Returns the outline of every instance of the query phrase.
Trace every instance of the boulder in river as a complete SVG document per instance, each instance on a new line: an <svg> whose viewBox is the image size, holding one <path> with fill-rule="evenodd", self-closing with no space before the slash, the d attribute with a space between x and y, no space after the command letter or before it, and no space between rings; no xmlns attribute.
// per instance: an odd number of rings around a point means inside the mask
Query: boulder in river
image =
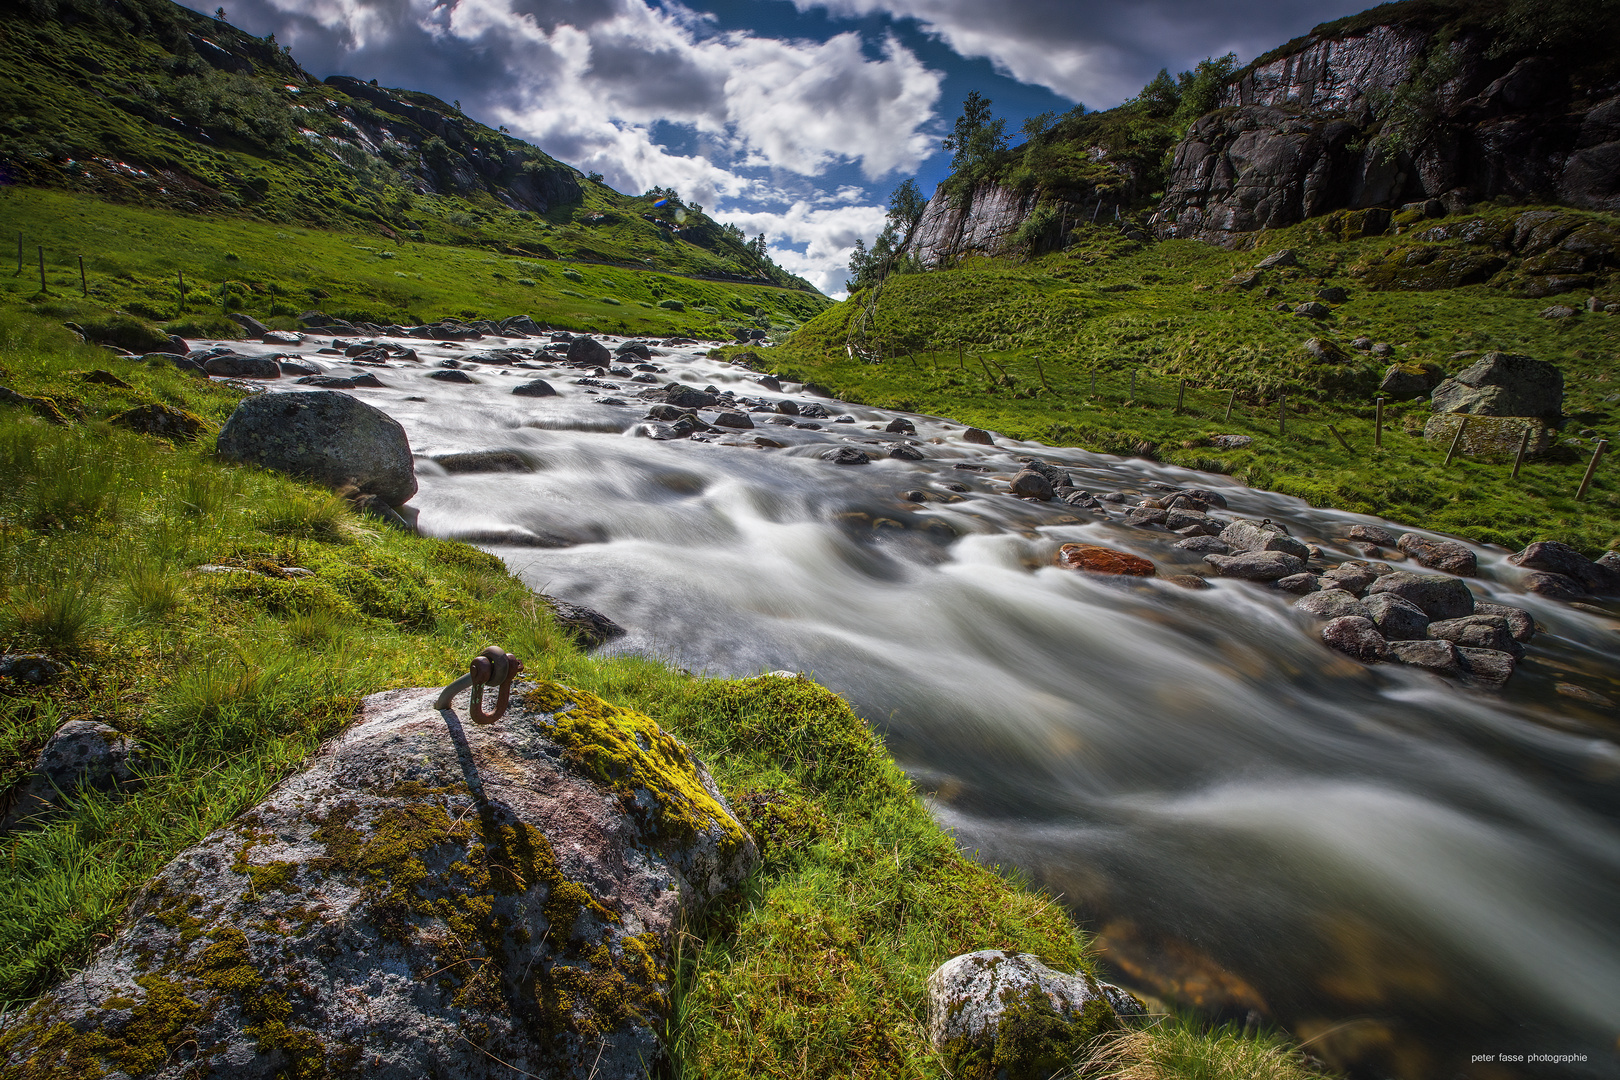
<svg viewBox="0 0 1620 1080"><path fill-rule="evenodd" d="M969 426L964 432L962 437L965 442L982 445L993 445L993 439L989 432Z"/></svg>
<svg viewBox="0 0 1620 1080"><path fill-rule="evenodd" d="M1474 609L1474 598L1466 583L1457 578L1397 571L1380 577L1368 589L1369 596L1382 593L1389 593L1411 602L1433 620L1443 620L1461 617L1472 613Z"/></svg>
<svg viewBox="0 0 1620 1080"><path fill-rule="evenodd" d="M1352 615L1332 619L1322 628L1321 635L1324 642L1336 650L1365 663L1376 663L1385 658L1385 640L1370 619Z"/></svg>
<svg viewBox="0 0 1620 1080"><path fill-rule="evenodd" d="M1324 589L1342 589L1358 597L1364 594L1367 588L1375 581L1380 574L1367 563L1355 559L1330 568L1322 576Z"/></svg>
<svg viewBox="0 0 1620 1080"><path fill-rule="evenodd" d="M1350 592L1336 588L1326 588L1305 595L1293 605L1296 608L1318 617L1330 619L1353 615L1365 618L1370 617L1367 607Z"/></svg>
<svg viewBox="0 0 1620 1080"><path fill-rule="evenodd" d="M884 428L885 432L911 435L915 434L915 428L912 422L903 417L895 417Z"/></svg>
<svg viewBox="0 0 1620 1080"><path fill-rule="evenodd" d="M1454 541L1432 539L1413 532L1402 534L1397 543L1398 548L1423 566L1462 576L1477 576L1477 560L1474 552L1465 545Z"/></svg>
<svg viewBox="0 0 1620 1080"><path fill-rule="evenodd" d="M1024 469L1012 477L1010 489L1014 496L1040 501L1049 501L1053 496L1053 487L1049 480L1040 473L1029 469Z"/></svg>
<svg viewBox="0 0 1620 1080"><path fill-rule="evenodd" d="M511 392L514 396L537 397L556 396L557 392L547 381L536 379L516 385Z"/></svg>
<svg viewBox="0 0 1620 1080"><path fill-rule="evenodd" d="M572 339L568 344L566 358L569 364L600 367L606 367L612 362L612 355L604 345L589 336L580 336Z"/></svg>
<svg viewBox="0 0 1620 1080"><path fill-rule="evenodd" d="M870 458L866 453L853 447L846 446L826 451L821 454L823 460L840 465L857 465L870 463Z"/></svg>
<svg viewBox="0 0 1620 1080"><path fill-rule="evenodd" d="M1593 594L1620 594L1620 567L1610 566L1604 561L1591 561L1575 549L1556 541L1536 541L1522 550L1507 557L1507 561L1526 570L1559 574L1579 582L1582 587Z"/></svg>
<svg viewBox="0 0 1620 1080"><path fill-rule="evenodd" d="M461 369L443 369L431 371L427 374L427 378L442 382L462 384L472 384L478 381Z"/></svg>
<svg viewBox="0 0 1620 1080"><path fill-rule="evenodd" d="M251 357L228 353L211 357L203 362L204 371L210 376L262 379L275 379L280 377L281 369L277 361L268 357Z"/></svg>
<svg viewBox="0 0 1620 1080"><path fill-rule="evenodd" d="M1145 1009L1134 997L1083 972L1071 975L1050 969L1029 953L983 950L951 958L934 971L927 979L929 1037L950 1075L968 1080L1045 1078L1068 1069L1096 1036L1124 1029L1126 1020L1144 1015Z"/></svg>
<svg viewBox="0 0 1620 1080"><path fill-rule="evenodd" d="M1478 688L1495 690L1501 688L1513 674L1516 664L1515 657L1509 653L1487 649L1457 647L1456 652L1465 681Z"/></svg>
<svg viewBox="0 0 1620 1080"><path fill-rule="evenodd" d="M1154 577L1157 571L1151 561L1135 555L1100 546L1069 543L1061 546L1057 555L1057 566L1106 575L1144 577Z"/></svg>
<svg viewBox="0 0 1620 1080"><path fill-rule="evenodd" d="M1204 561L1214 567L1221 576L1247 580L1271 582L1305 571L1305 560L1282 551L1241 551L1236 554L1227 556L1212 554L1204 556Z"/></svg>
<svg viewBox="0 0 1620 1080"><path fill-rule="evenodd" d="M1349 540L1367 543L1380 547L1393 548L1398 545L1398 537L1393 533L1381 527L1362 524L1351 525L1346 534Z"/></svg>
<svg viewBox="0 0 1620 1080"><path fill-rule="evenodd" d="M921 449L912 443L901 441L885 444L889 457L893 459L914 461L923 460L926 456Z"/></svg>
<svg viewBox="0 0 1620 1080"><path fill-rule="evenodd" d="M312 480L335 489L350 486L396 507L415 495L417 486L409 443L402 426L382 411L345 393L327 389L307 392L267 394L242 400L227 420L217 439L217 454L224 459L274 469Z"/></svg>
<svg viewBox="0 0 1620 1080"><path fill-rule="evenodd" d="M1503 618L1515 640L1521 643L1527 643L1533 638L1535 631L1535 622L1529 612L1521 608L1484 602L1476 602L1474 610L1475 614L1488 615L1495 615Z"/></svg>
<svg viewBox="0 0 1620 1080"><path fill-rule="evenodd" d="M1386 642L1385 658L1407 665L1421 668L1439 674L1458 674L1461 669L1457 649L1451 641L1426 639L1422 640L1400 640Z"/></svg>
<svg viewBox="0 0 1620 1080"><path fill-rule="evenodd" d="M1431 619L1417 605L1401 597L1388 593L1375 593L1366 597L1362 602L1369 618L1386 640L1409 640L1426 638Z"/></svg>
<svg viewBox="0 0 1620 1080"><path fill-rule="evenodd" d="M1459 647L1491 650L1508 653L1517 659L1523 656L1524 648L1514 637L1506 619L1499 616L1476 614L1452 620L1432 622L1427 626L1427 638L1450 641Z"/></svg>
<svg viewBox="0 0 1620 1080"><path fill-rule="evenodd" d="M0 1072L82 1076L113 1072L172 1080L197 1075L198 1063L241 1080L279 1076L351 1075L506 1080L515 1075L630 1080L662 1067L674 938L683 920L739 884L758 862L757 849L698 760L652 720L555 683L518 683L505 719L480 727L433 707L437 689L397 690L367 697L355 722L260 804L174 858L136 898L115 936L78 972L13 1018Z"/></svg>
<svg viewBox="0 0 1620 1080"><path fill-rule="evenodd" d="M1304 596L1319 591L1321 587L1317 576L1308 572L1303 572L1298 574L1291 575L1278 579L1272 583L1274 588L1296 595Z"/></svg>
<svg viewBox="0 0 1620 1080"><path fill-rule="evenodd" d="M0 834L37 825L59 810L64 802L82 790L113 791L134 783L136 778L129 761L139 753L136 744L110 726L91 720L76 720L62 725L50 738L31 771L0 796Z"/></svg>
<svg viewBox="0 0 1620 1080"><path fill-rule="evenodd" d="M1225 526L1219 537L1232 548L1239 551L1273 551L1285 553L1303 561L1310 557L1309 549L1302 543L1266 522L1236 520Z"/></svg>

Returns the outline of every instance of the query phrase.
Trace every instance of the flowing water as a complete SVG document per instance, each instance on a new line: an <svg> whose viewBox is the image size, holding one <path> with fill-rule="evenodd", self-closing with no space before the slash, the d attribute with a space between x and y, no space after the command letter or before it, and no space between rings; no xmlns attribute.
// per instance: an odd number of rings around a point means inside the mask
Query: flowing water
<svg viewBox="0 0 1620 1080"><path fill-rule="evenodd" d="M580 374L540 356L528 366L468 365L476 385L428 380L435 361L508 347L531 354L543 341L485 340L454 347L411 341L423 360L370 368L387 387L352 391L401 421L418 456L420 530L494 550L534 589L600 610L629 630L607 649L648 654L715 676L798 670L846 696L880 733L961 844L1055 892L1099 938L1108 970L1132 989L1227 1019L1285 1024L1327 1060L1372 1077L1614 1076L1620 1067L1620 709L1567 696L1571 684L1620 702L1620 619L1523 594L1505 551L1480 547L1476 597L1529 608L1542 628L1503 693L1473 691L1410 668L1361 666L1329 651L1286 593L1231 580L1194 592L1160 580L1100 578L1053 565L1061 542L1100 543L1151 558L1165 576L1199 566L1168 532L1124 526L1115 516L1011 498L1004 483L1028 454L1068 469L1076 485L1097 493L1193 485L1222 492L1231 516L1273 519L1335 560L1363 557L1340 539L1350 524L1378 522L1160 464L1002 440L976 446L955 422L912 415L922 462L886 458L891 412L817 399L791 383L772 393L750 371L706 358L698 348L655 350L658 377L766 401L822 402L832 419L774 423L677 442L638 437L641 385L605 375L618 389L573 384ZM483 450L516 450L532 472L449 473L432 458ZM872 454L871 465L839 466L820 455L851 444ZM514 397L511 387L542 376L559 390L555 398ZM1537 1063L1534 1054L1585 1055L1585 1062Z"/></svg>

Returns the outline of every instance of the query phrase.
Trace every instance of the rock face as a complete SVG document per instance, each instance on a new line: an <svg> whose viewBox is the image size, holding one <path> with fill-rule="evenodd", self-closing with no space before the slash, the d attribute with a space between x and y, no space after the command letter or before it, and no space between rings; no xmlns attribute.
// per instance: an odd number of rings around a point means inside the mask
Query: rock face
<svg viewBox="0 0 1620 1080"><path fill-rule="evenodd" d="M110 726L92 721L71 721L56 731L43 750L32 771L0 797L0 833L28 827L55 812L66 798L83 789L111 791L132 783L136 779L129 760L138 752L135 744Z"/></svg>
<svg viewBox="0 0 1620 1080"><path fill-rule="evenodd" d="M1335 30L1329 26L1280 50L1281 56L1246 70L1224 90L1219 109L1198 120L1176 149L1165 196L1151 226L1162 237L1192 238L1232 246L1244 232L1285 226L1341 208L1361 215L1336 230L1343 235L1376 235L1390 224L1387 209L1422 204L1431 216L1499 196L1599 210L1620 210L1620 100L1611 88L1592 94L1574 89L1567 65L1548 55L1491 56L1495 37L1478 28L1438 43L1431 22L1416 14L1387 24ZM1409 145L1392 149L1376 106L1395 91L1419 95L1432 120ZM1415 74L1438 80L1431 87L1413 88ZM1383 215L1376 223L1365 220L1372 209Z"/></svg>
<svg viewBox="0 0 1620 1080"><path fill-rule="evenodd" d="M929 1039L944 1058L949 1074L967 1080L1043 1080L1070 1067L1081 1049L1097 1035L1123 1028L1122 1019L1141 1015L1145 1011L1135 998L1082 972L1071 975L1052 970L1030 955L992 949L957 956L937 968L927 979Z"/></svg>
<svg viewBox="0 0 1620 1080"><path fill-rule="evenodd" d="M640 1078L665 1057L659 1034L669 1006L671 936L680 918L737 884L758 860L755 847L700 764L655 722L553 683L520 684L504 720L475 728L433 708L436 689L394 691L367 698L355 723L266 801L174 859L137 898L119 933L82 972L39 999L7 1030L3 1071L70 1069L173 1078L205 1071L248 1078L294 1075L503 1078L517 1074L578 1078Z"/></svg>
<svg viewBox="0 0 1620 1080"><path fill-rule="evenodd" d="M1459 413L1495 417L1536 417L1555 422L1562 416L1563 376L1555 365L1526 356L1491 351L1473 365L1435 387L1430 397L1436 413Z"/></svg>
<svg viewBox="0 0 1620 1080"><path fill-rule="evenodd" d="M217 453L224 459L275 469L319 482L335 489L350 485L395 507L416 494L417 486L409 443L402 426L380 410L340 391L319 390L299 393L271 394L245 399L234 409L217 438Z"/></svg>
<svg viewBox="0 0 1620 1080"><path fill-rule="evenodd" d="M962 201L956 202L939 193L929 201L912 237L910 249L926 268L935 268L951 264L966 254L1003 255L1011 251L1013 234L1035 206L1036 194L1023 195L1011 188L992 183L977 185Z"/></svg>

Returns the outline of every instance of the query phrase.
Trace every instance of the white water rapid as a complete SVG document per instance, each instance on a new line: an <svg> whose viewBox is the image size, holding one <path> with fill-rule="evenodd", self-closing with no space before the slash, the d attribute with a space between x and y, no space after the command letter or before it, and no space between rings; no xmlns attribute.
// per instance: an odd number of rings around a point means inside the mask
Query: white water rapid
<svg viewBox="0 0 1620 1080"><path fill-rule="evenodd" d="M1487 693L1393 664L1365 667L1329 650L1289 594L1220 578L1202 592L1159 581L1097 577L1053 565L1061 542L1100 543L1154 560L1161 576L1207 569L1164 530L1126 526L1112 514L1012 498L1005 483L1029 455L1068 470L1077 486L1099 494L1196 485L1225 495L1228 517L1271 518L1336 562L1364 556L1341 539L1351 523L1381 523L1164 465L1000 439L991 447L964 442L962 424L911 414L920 462L888 458L890 412L815 398L793 383L768 391L751 371L707 358L702 347L655 348L656 383L646 385L570 368L536 350L545 340L484 339L453 346L403 339L422 359L364 368L386 385L349 391L400 420L418 457L420 531L470 540L499 555L535 589L601 611L629 631L606 647L721 676L796 669L844 695L879 732L960 843L1056 892L1100 939L1109 969L1133 988L1240 1021L1252 1014L1314 1040L1312 1050L1365 1076L1610 1076L1620 1074L1620 711L1556 691L1564 683L1620 701L1620 620L1523 593L1504 550L1477 547L1476 598L1528 608L1541 628L1504 691ZM636 394L674 381L762 402L821 402L829 419L751 414L756 427L664 442L635 434L648 406ZM448 472L433 458L489 449L517 452L533 472ZM296 353L337 376L354 371L316 339L298 349L230 343L246 354ZM468 385L429 380L441 358L477 356ZM820 455L850 445L871 454L870 465L834 465ZM546 378L558 396L515 397L514 385ZM1585 1063L1536 1064L1532 1054L1586 1055ZM1485 1055L1525 1054L1523 1063L1475 1062ZM283 377L273 392L305 390Z"/></svg>

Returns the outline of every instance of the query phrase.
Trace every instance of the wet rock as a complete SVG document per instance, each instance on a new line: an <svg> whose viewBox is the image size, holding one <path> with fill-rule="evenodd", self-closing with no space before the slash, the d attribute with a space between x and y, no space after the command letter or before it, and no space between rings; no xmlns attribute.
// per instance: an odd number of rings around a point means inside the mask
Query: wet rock
<svg viewBox="0 0 1620 1080"><path fill-rule="evenodd" d="M870 462L869 456L864 452L853 447L841 447L826 451L821 454L822 460L841 465L862 465Z"/></svg>
<svg viewBox="0 0 1620 1080"><path fill-rule="evenodd" d="M471 384L479 382L464 371L457 369L434 370L427 374L427 378L442 382L462 384Z"/></svg>
<svg viewBox="0 0 1620 1080"><path fill-rule="evenodd" d="M1522 608L1476 601L1474 613L1480 615L1492 615L1502 618L1506 623L1514 639L1522 644L1532 640L1536 628L1534 620L1530 613Z"/></svg>
<svg viewBox="0 0 1620 1080"><path fill-rule="evenodd" d="M63 665L43 654L35 653L0 653L0 678L14 683L37 687L47 685L55 681L66 669Z"/></svg>
<svg viewBox="0 0 1620 1080"><path fill-rule="evenodd" d="M1226 523L1194 510L1181 509L1178 505L1166 508L1163 523L1167 529L1189 536L1196 535L1219 536ZM1171 502L1182 502L1182 498L1178 497Z"/></svg>
<svg viewBox="0 0 1620 1080"><path fill-rule="evenodd" d="M227 460L273 469L309 479L335 489L351 486L394 507L407 502L417 489L410 447L402 425L380 410L348 394L328 389L306 392L269 394L244 400L236 407L218 436L216 454Z"/></svg>
<svg viewBox="0 0 1620 1080"><path fill-rule="evenodd" d="M1460 667L1466 682L1482 689L1500 689L1513 674L1516 664L1514 656L1509 653L1486 649L1457 647L1456 651Z"/></svg>
<svg viewBox="0 0 1620 1080"><path fill-rule="evenodd" d="M1163 525L1166 521L1169 512L1159 508L1149 507L1136 507L1126 511L1122 519L1125 524L1136 526L1157 525Z"/></svg>
<svg viewBox="0 0 1620 1080"><path fill-rule="evenodd" d="M652 399L654 395L666 403L688 409L707 408L718 404L720 400L718 394L689 387L676 383L671 383L662 391L644 391L642 397Z"/></svg>
<svg viewBox="0 0 1620 1080"><path fill-rule="evenodd" d="M1189 537L1176 543L1174 546L1179 549L1199 554L1211 554L1228 555L1231 550L1227 544L1215 536L1200 535Z"/></svg>
<svg viewBox="0 0 1620 1080"><path fill-rule="evenodd" d="M1555 691L1560 694L1586 704L1606 708L1615 708L1615 702L1609 698L1588 688L1569 683L1562 682L1555 685Z"/></svg>
<svg viewBox="0 0 1620 1080"><path fill-rule="evenodd" d="M764 436L755 436L753 442L759 446L769 448L784 448L786 444Z"/></svg>
<svg viewBox="0 0 1620 1080"><path fill-rule="evenodd" d="M114 425L145 434L161 437L174 442L190 442L211 429L207 421L185 410L169 405L154 403L138 406L114 415L108 421Z"/></svg>
<svg viewBox="0 0 1620 1080"><path fill-rule="evenodd" d="M1402 571L1397 571L1379 577L1368 589L1368 595L1391 594L1412 603L1432 620L1452 619L1472 614L1474 609L1474 598L1467 585L1458 578L1423 575Z"/></svg>
<svg viewBox="0 0 1620 1080"><path fill-rule="evenodd" d="M1407 600L1391 594L1381 593L1366 596L1362 602L1368 617L1387 640L1409 640L1426 638L1430 619L1418 606Z"/></svg>
<svg viewBox="0 0 1620 1080"><path fill-rule="evenodd" d="M278 367L282 375L296 377L318 375L322 374L322 370L313 365L288 357L277 358Z"/></svg>
<svg viewBox="0 0 1620 1080"><path fill-rule="evenodd" d="M1207 580L1199 576L1191 574L1166 575L1160 579L1178 587L1192 591L1201 591L1213 588Z"/></svg>
<svg viewBox="0 0 1620 1080"><path fill-rule="evenodd" d="M1453 643L1447 640L1399 640L1386 642L1386 658L1404 664L1425 669L1439 674L1452 675L1460 673L1461 669L1458 653Z"/></svg>
<svg viewBox="0 0 1620 1080"><path fill-rule="evenodd" d="M1364 604L1353 595L1345 590L1333 588L1325 588L1304 596L1293 604L1295 608L1319 617L1330 619L1348 616L1357 616L1370 619L1370 614Z"/></svg>
<svg viewBox="0 0 1620 1080"><path fill-rule="evenodd" d="M894 459L916 461L924 459L926 455L915 445L903 442L885 444L889 457Z"/></svg>
<svg viewBox="0 0 1620 1080"><path fill-rule="evenodd" d="M21 1016L0 1071L85 1069L113 1047L149 1037L154 1014L183 1025L189 1051L171 1055L166 1035L140 1075L174 1080L206 1061L244 1080L303 1072L338 1056L364 1064L355 1075L505 1080L517 1074L625 1080L663 1069L674 935L683 921L738 885L758 863L757 849L701 763L652 720L555 683L518 683L506 718L486 727L467 722L464 695L453 713L433 709L437 688L394 691L367 697L353 723L259 805L172 859L143 890L112 939L74 976L32 1003Z"/></svg>
<svg viewBox="0 0 1620 1080"><path fill-rule="evenodd" d="M357 383L355 379L346 377L326 375L313 375L302 377L296 380L298 384L314 386L321 389L338 390L356 389Z"/></svg>
<svg viewBox="0 0 1620 1080"><path fill-rule="evenodd" d="M39 826L81 790L114 791L135 782L130 760L138 753L138 746L110 726L92 720L69 721L56 731L43 749L32 771L0 796L0 833Z"/></svg>
<svg viewBox="0 0 1620 1080"><path fill-rule="evenodd" d="M1204 561L1214 567L1220 576L1247 580L1269 582L1304 572L1305 566L1303 559L1281 551L1266 550L1262 551L1241 551L1237 554L1228 556L1211 554L1204 557Z"/></svg>
<svg viewBox="0 0 1620 1080"><path fill-rule="evenodd" d="M1055 493L1059 488L1072 486L1070 475L1067 471L1040 460L1032 458L1021 458L1020 462L1025 470L1037 473L1044 477L1052 486Z"/></svg>
<svg viewBox="0 0 1620 1080"><path fill-rule="evenodd" d="M1398 540L1397 536L1388 530L1375 526L1358 524L1350 527L1346 534L1349 540L1374 544L1381 547L1392 548L1397 546Z"/></svg>
<svg viewBox="0 0 1620 1080"><path fill-rule="evenodd" d="M1521 551L1508 556L1507 561L1526 570L1556 573L1576 580L1589 592L1599 595L1620 594L1620 567L1610 565L1603 560L1591 561L1575 549L1556 541L1537 541Z"/></svg>
<svg viewBox="0 0 1620 1080"><path fill-rule="evenodd" d="M452 474L486 473L493 472L534 472L534 464L518 452L507 450L482 450L436 455L431 459Z"/></svg>
<svg viewBox="0 0 1620 1080"><path fill-rule="evenodd" d="M540 598L560 627L572 634L584 649L594 648L626 633L625 629L603 614L590 608L540 594Z"/></svg>
<svg viewBox="0 0 1620 1080"><path fill-rule="evenodd" d="M1331 568L1322 575L1324 588L1344 590L1358 597L1364 594L1366 590L1378 577L1378 573L1365 563L1358 561L1350 561Z"/></svg>
<svg viewBox="0 0 1620 1080"><path fill-rule="evenodd" d="M1316 575L1306 572L1277 579L1272 585L1281 591L1301 596L1319 591L1320 585Z"/></svg>
<svg viewBox="0 0 1620 1080"><path fill-rule="evenodd" d="M1310 552L1304 544L1266 524L1239 520L1227 525L1219 535L1233 549L1241 551L1273 551L1285 553L1303 561L1310 557Z"/></svg>
<svg viewBox="0 0 1620 1080"><path fill-rule="evenodd" d="M1069 975L1048 968L1031 954L985 949L949 959L928 977L928 1035L950 1075L966 1078L997 1076L1015 1080L1053 1075L1068 1068L1090 1042L1102 1034L1123 1029L1122 1016L1132 1018L1145 1014L1142 1004L1120 989L1099 982L1085 972Z"/></svg>
<svg viewBox="0 0 1620 1080"><path fill-rule="evenodd" d="M1578 580L1562 574L1542 571L1534 571L1524 575L1521 582L1526 590L1549 598L1568 602L1586 599L1590 595L1585 588Z"/></svg>
<svg viewBox="0 0 1620 1080"><path fill-rule="evenodd" d="M716 414L712 422L715 426L733 429L753 429L755 425L746 413L733 410L725 410Z"/></svg>
<svg viewBox="0 0 1620 1080"><path fill-rule="evenodd" d="M305 339L303 334L292 331L271 330L261 335L261 342L267 344L289 346L295 346L301 344Z"/></svg>
<svg viewBox="0 0 1620 1080"><path fill-rule="evenodd" d="M543 380L537 379L519 384L513 388L512 394L516 396L533 397L541 397L556 396L557 392L550 384Z"/></svg>
<svg viewBox="0 0 1620 1080"><path fill-rule="evenodd" d="M1323 641L1330 647L1364 663L1377 663L1384 658L1386 641L1369 619L1352 615L1334 618L1322 627L1321 634Z"/></svg>
<svg viewBox="0 0 1620 1080"><path fill-rule="evenodd" d="M566 359L570 364L603 367L609 366L613 357L605 346L590 336L579 336L569 341Z"/></svg>
<svg viewBox="0 0 1620 1080"><path fill-rule="evenodd" d="M781 414L791 416L797 416L801 414L797 403L789 399L784 399L776 403L776 411Z"/></svg>
<svg viewBox="0 0 1620 1080"><path fill-rule="evenodd" d="M977 428L969 427L964 432L962 437L965 442L982 445L993 445L993 439L989 432Z"/></svg>
<svg viewBox="0 0 1620 1080"><path fill-rule="evenodd" d="M1011 492L1014 496L1042 501L1048 501L1053 498L1053 487L1049 480L1040 473L1029 469L1025 469L1015 474L1011 481Z"/></svg>
<svg viewBox="0 0 1620 1080"><path fill-rule="evenodd" d="M203 369L208 375L226 377L262 379L275 379L280 377L281 371L279 364L274 360L267 357L250 357L231 354L226 354L212 357L203 362Z"/></svg>
<svg viewBox="0 0 1620 1080"><path fill-rule="evenodd" d="M1450 641L1460 647L1486 649L1508 653L1519 659L1524 653L1523 647L1514 637L1506 619L1498 616L1480 614L1476 614L1457 619L1434 622L1427 627L1427 638Z"/></svg>
<svg viewBox="0 0 1620 1080"><path fill-rule="evenodd" d="M1155 577L1156 569L1151 561L1132 554L1100 546L1069 543L1061 546L1057 555L1057 566L1105 575L1144 577Z"/></svg>
<svg viewBox="0 0 1620 1080"><path fill-rule="evenodd" d="M1492 351L1468 368L1438 385L1430 397L1436 413L1459 413L1500 417L1538 417L1555 422L1562 414L1563 376L1555 365L1523 355Z"/></svg>
<svg viewBox="0 0 1620 1080"><path fill-rule="evenodd" d="M896 433L910 435L915 434L915 428L912 422L902 417L896 417L889 422L884 429L887 433Z"/></svg>
<svg viewBox="0 0 1620 1080"><path fill-rule="evenodd" d="M1409 532L1402 535L1397 542L1397 547L1423 566L1462 576L1477 576L1477 560L1474 552L1463 544L1457 542L1427 538L1415 533Z"/></svg>
<svg viewBox="0 0 1620 1080"><path fill-rule="evenodd" d="M253 317L243 313L230 313L227 317L238 325L251 337L263 337L271 332L267 326Z"/></svg>

